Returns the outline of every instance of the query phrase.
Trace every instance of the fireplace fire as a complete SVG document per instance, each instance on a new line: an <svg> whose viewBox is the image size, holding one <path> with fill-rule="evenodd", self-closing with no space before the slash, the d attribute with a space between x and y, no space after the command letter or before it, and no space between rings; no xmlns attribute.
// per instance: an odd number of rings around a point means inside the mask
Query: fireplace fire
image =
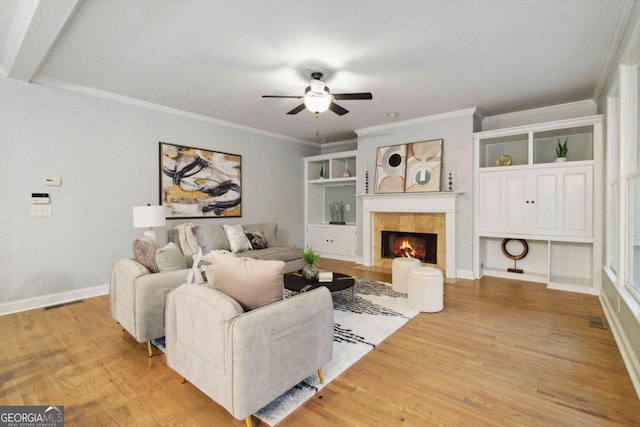
<svg viewBox="0 0 640 427"><path fill-rule="evenodd" d="M382 231L382 257L386 258L409 257L418 259L422 262L433 264L437 264L437 234L431 233L398 232L394 231Z"/></svg>

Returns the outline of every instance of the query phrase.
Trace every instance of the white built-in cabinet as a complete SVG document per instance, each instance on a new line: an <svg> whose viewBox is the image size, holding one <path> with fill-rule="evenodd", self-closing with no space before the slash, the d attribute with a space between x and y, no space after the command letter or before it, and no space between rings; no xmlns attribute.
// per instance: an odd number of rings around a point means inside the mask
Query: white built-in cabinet
<svg viewBox="0 0 640 427"><path fill-rule="evenodd" d="M599 290L601 255L600 231L602 226L601 200L602 188L602 125L600 116L588 117L514 128L474 133L475 157L474 274L478 277L488 275L548 283L551 288L597 294ZM524 273L511 273L506 270L516 266L502 252L503 239L524 239L529 247L529 254L516 264ZM555 149L558 142L567 142L568 153L565 161L557 163ZM521 247L511 248L510 253L520 253Z"/></svg>
<svg viewBox="0 0 640 427"><path fill-rule="evenodd" d="M546 236L551 239L558 236L575 237L593 237L593 165L575 166L568 164L559 167L557 165L505 171L484 171L479 174L479 197L478 224L479 232L483 234L508 234Z"/></svg>
<svg viewBox="0 0 640 427"><path fill-rule="evenodd" d="M328 257L346 257L350 258L355 257L357 248L355 227L350 225L322 225L310 224L307 228L307 247L311 247L316 251L321 254Z"/></svg>
<svg viewBox="0 0 640 427"><path fill-rule="evenodd" d="M304 157L305 177L305 248L312 248L323 257L346 260L355 260L357 255L356 177L357 165L357 151L351 151ZM330 204L341 200L345 206L343 224L337 225L331 223Z"/></svg>

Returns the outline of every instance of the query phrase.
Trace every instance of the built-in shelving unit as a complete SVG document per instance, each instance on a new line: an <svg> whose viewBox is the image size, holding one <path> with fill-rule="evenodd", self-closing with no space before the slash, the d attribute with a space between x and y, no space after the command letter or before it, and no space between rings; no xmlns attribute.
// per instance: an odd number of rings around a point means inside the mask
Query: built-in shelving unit
<svg viewBox="0 0 640 427"><path fill-rule="evenodd" d="M547 283L550 288L597 294L600 286L599 263L602 251L600 236L602 217L601 197L602 167L602 124L600 115L583 118L475 133L474 138L476 165L475 169L474 260L474 274L478 277L487 275ZM505 239L525 239L530 247L527 256L516 263L524 273L507 272L507 268L513 268L513 262L502 253L501 242ZM561 161L556 160L556 146L567 142L567 157Z"/></svg>
<svg viewBox="0 0 640 427"><path fill-rule="evenodd" d="M313 247L321 256L347 260L355 260L357 249L356 232L357 234L356 191L357 151L353 151L306 157L304 158L305 166L305 248ZM331 204L339 201L344 204L344 224L338 225L331 224Z"/></svg>

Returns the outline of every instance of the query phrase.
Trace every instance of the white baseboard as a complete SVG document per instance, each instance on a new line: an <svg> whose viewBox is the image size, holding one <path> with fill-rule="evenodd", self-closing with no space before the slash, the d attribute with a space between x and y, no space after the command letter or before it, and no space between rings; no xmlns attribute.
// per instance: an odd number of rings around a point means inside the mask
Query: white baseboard
<svg viewBox="0 0 640 427"><path fill-rule="evenodd" d="M0 316L56 305L62 304L93 297L109 294L109 284L76 290L30 298L4 303L0 303Z"/></svg>
<svg viewBox="0 0 640 427"><path fill-rule="evenodd" d="M457 278L462 279L474 280L474 276L473 271L469 270L457 270L456 272Z"/></svg>

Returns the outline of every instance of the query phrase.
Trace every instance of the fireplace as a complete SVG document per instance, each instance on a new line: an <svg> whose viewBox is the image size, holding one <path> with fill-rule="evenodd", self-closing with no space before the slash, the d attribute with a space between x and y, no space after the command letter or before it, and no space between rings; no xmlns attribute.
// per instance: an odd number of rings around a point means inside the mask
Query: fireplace
<svg viewBox="0 0 640 427"><path fill-rule="evenodd" d="M437 234L433 233L393 231L381 231L381 254L382 258L410 257L418 259L422 262L433 264L437 264Z"/></svg>
<svg viewBox="0 0 640 427"><path fill-rule="evenodd" d="M437 245L437 267L442 271L447 279L456 279L456 199L460 193L448 192L421 193L415 193L364 194L359 196L362 200L362 239L363 265L387 268L391 268L393 260L381 257L381 231L388 230L430 233L438 234Z"/></svg>

